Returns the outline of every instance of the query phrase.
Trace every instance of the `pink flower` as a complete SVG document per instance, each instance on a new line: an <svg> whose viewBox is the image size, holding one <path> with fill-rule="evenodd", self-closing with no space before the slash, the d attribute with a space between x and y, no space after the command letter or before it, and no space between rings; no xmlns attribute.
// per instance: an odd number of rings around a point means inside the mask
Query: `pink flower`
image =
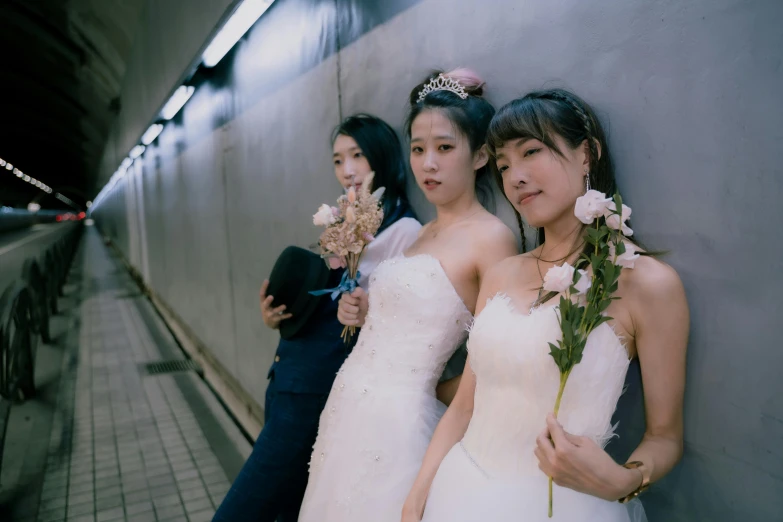
<svg viewBox="0 0 783 522"><path fill-rule="evenodd" d="M314 225L319 226L329 226L336 222L336 217L334 216L330 206L323 204L319 208L317 213L313 217L313 221Z"/></svg>
<svg viewBox="0 0 783 522"><path fill-rule="evenodd" d="M365 232L363 235L364 240L368 243L373 241L375 238L373 235Z"/></svg>
<svg viewBox="0 0 783 522"><path fill-rule="evenodd" d="M346 208L345 215L346 222L350 223L354 223L356 220L356 216L353 207L348 207Z"/></svg>
<svg viewBox="0 0 783 522"><path fill-rule="evenodd" d="M575 209L574 213L581 222L588 225L593 223L595 219L605 214L612 205L612 199L606 198L605 194L595 190L590 190L576 200Z"/></svg>
<svg viewBox="0 0 783 522"><path fill-rule="evenodd" d="M355 202L357 197L355 186L354 188L353 186L348 189L347 194L348 201L351 203Z"/></svg>
<svg viewBox="0 0 783 522"><path fill-rule="evenodd" d="M586 294L589 289L590 289L592 282L590 275L584 270L580 269L579 272L580 276L579 280L574 286L580 296L581 295Z"/></svg>
<svg viewBox="0 0 783 522"><path fill-rule="evenodd" d="M607 206L605 215L606 217L606 223L608 227L614 230L622 230L622 233L626 236L633 236L633 230L624 223L631 217L632 209L623 203L622 208L622 217L616 213L616 205L611 204Z"/></svg>
<svg viewBox="0 0 783 522"><path fill-rule="evenodd" d="M554 266L548 270L544 278L543 289L549 291L560 293L567 291L571 287L575 268L566 262L561 266Z"/></svg>
<svg viewBox="0 0 783 522"><path fill-rule="evenodd" d="M635 252L639 251L638 247L632 243L626 242L625 244L625 252L617 257L614 243L609 243L609 252L610 258L615 265L625 268L633 269L635 266L635 261L641 256Z"/></svg>

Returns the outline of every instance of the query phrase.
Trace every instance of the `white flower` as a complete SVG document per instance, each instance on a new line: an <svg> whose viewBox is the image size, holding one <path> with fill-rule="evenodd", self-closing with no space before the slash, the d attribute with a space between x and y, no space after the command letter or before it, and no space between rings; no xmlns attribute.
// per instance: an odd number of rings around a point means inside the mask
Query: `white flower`
<svg viewBox="0 0 783 522"><path fill-rule="evenodd" d="M605 194L595 190L589 190L582 196L577 199L574 212L577 218L583 223L588 225L594 222L595 219L606 214L608 209L612 208L612 198L606 198Z"/></svg>
<svg viewBox="0 0 783 522"><path fill-rule="evenodd" d="M632 209L623 203L622 208L622 216L615 213L616 209L616 204L607 205L607 209L605 214L606 218L606 223L609 228L616 230L620 230L622 224L622 233L626 236L633 236L633 230L624 223L631 217Z"/></svg>
<svg viewBox="0 0 783 522"><path fill-rule="evenodd" d="M578 271L581 276L578 281L574 286L577 291L579 295L583 295L587 293L591 286L592 282L590 275L584 270L581 269Z"/></svg>
<svg viewBox="0 0 783 522"><path fill-rule="evenodd" d="M336 218L333 213L332 209L333 208L326 204L322 204L319 208L317 213L313 217L313 224L317 226L330 226L336 222Z"/></svg>
<svg viewBox="0 0 783 522"><path fill-rule="evenodd" d="M549 291L560 293L568 290L572 284L574 272L574 267L565 262L562 266L554 266L548 270L544 278L543 289Z"/></svg>
<svg viewBox="0 0 783 522"><path fill-rule="evenodd" d="M616 249L614 243L609 242L609 252L610 258L615 265L625 268L633 269L635 265L635 261L641 256L637 253L640 249L635 245L628 242L624 243L625 247L625 252L619 256L616 255Z"/></svg>

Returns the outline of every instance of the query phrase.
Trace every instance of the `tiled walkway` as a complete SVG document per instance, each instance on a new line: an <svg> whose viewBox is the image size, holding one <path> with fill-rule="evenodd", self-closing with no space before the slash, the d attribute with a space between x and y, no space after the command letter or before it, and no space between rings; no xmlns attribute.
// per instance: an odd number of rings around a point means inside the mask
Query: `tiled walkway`
<svg viewBox="0 0 783 522"><path fill-rule="evenodd" d="M79 309L60 341L64 346L59 355L62 361L48 453L37 492L15 506L14 518L21 521L185 521L198 522L209 521L251 448L202 380L193 372L148 375L145 363L185 358L164 325L93 229L88 229L73 272L72 290L78 293ZM14 441L14 417L8 437ZM6 459L23 458L7 454Z"/></svg>

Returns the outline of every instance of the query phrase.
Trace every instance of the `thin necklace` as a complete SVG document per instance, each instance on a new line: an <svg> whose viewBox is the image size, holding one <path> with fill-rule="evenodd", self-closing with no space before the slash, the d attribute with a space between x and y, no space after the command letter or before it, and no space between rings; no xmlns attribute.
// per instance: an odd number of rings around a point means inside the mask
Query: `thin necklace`
<svg viewBox="0 0 783 522"><path fill-rule="evenodd" d="M538 290L538 293L536 298L531 305L529 312L529 315L533 313L535 309L539 307L542 293L543 289L544 278L541 272L539 261L540 261L540 257L536 256L536 264L540 279L541 279L541 285Z"/></svg>

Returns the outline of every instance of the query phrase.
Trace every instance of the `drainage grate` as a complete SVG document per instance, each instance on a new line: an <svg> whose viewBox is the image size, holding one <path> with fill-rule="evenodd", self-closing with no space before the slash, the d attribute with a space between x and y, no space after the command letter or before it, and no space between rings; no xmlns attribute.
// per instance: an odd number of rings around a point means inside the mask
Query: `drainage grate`
<svg viewBox="0 0 783 522"><path fill-rule="evenodd" d="M189 360L179 360L161 361L143 364L143 369L147 375L153 375L170 373L194 371L201 373L201 369L195 361L187 359Z"/></svg>

